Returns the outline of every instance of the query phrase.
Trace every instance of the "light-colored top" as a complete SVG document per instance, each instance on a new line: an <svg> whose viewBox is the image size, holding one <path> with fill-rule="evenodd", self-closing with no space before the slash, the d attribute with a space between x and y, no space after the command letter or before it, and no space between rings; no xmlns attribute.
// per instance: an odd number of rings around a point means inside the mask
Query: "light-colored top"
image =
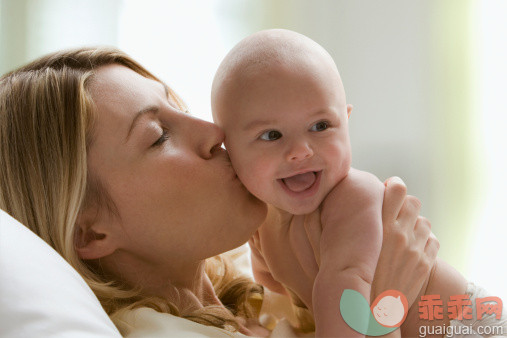
<svg viewBox="0 0 507 338"><path fill-rule="evenodd" d="M115 317L114 322L122 336L133 337L166 337L170 336L179 337L245 337L245 335L239 332L233 332L223 329L211 326L207 326L179 317L165 313L161 313L149 308L140 308L124 312ZM260 322L271 331L270 337L310 337L314 335L305 335L297 332L290 323L294 324L296 320L288 297L275 293L265 289L264 297L260 313ZM235 266L240 272L251 276L251 270L248 245L245 245L227 253L232 260Z"/></svg>
<svg viewBox="0 0 507 338"><path fill-rule="evenodd" d="M166 337L171 336L184 338L189 337L247 337L239 332L233 332L223 329L211 326L207 326L179 317L165 313L161 313L149 308L140 308L123 313L115 323L123 337ZM301 337L292 327L287 319L281 319L271 333L270 337Z"/></svg>

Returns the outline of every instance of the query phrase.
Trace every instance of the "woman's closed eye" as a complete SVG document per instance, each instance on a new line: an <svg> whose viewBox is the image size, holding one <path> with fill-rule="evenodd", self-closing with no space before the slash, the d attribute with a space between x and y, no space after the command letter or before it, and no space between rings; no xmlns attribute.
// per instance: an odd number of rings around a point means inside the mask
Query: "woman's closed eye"
<svg viewBox="0 0 507 338"><path fill-rule="evenodd" d="M275 130L270 130L265 132L260 135L260 139L268 141L273 141L278 139L282 137L282 135L279 131Z"/></svg>
<svg viewBox="0 0 507 338"><path fill-rule="evenodd" d="M156 147L164 143L169 137L169 135L168 130L163 128L161 136L158 138L156 142L152 144L152 147Z"/></svg>
<svg viewBox="0 0 507 338"><path fill-rule="evenodd" d="M316 123L310 128L310 131L315 131L317 132L325 130L329 128L329 123L326 121L320 121Z"/></svg>

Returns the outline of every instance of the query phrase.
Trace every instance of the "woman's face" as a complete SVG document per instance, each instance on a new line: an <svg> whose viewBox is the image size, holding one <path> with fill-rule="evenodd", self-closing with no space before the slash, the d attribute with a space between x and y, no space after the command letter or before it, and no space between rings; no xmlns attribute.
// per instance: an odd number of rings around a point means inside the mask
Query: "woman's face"
<svg viewBox="0 0 507 338"><path fill-rule="evenodd" d="M266 212L265 206L248 192L237 178L226 153L220 146L224 137L222 131L215 125L193 117L178 109L177 105L168 98L164 86L160 83L142 76L128 68L118 65L109 65L98 69L89 89L97 110L93 139L88 152L88 167L90 172L99 179L109 194L117 210L115 234L119 249L152 262L170 259L195 261L213 256L238 246L247 241L263 220Z"/></svg>

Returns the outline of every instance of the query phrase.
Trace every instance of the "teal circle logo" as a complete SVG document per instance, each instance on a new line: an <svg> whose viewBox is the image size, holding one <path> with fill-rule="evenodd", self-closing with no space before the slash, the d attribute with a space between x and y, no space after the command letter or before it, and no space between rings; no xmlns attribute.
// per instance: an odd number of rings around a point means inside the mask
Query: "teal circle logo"
<svg viewBox="0 0 507 338"><path fill-rule="evenodd" d="M362 334L370 336L381 336L389 333L397 329L405 320L408 310L408 303L405 296L400 292L396 290L388 290L383 292L376 298L371 307L366 299L357 291L350 289L345 289L340 300L340 311L343 319L354 330Z"/></svg>

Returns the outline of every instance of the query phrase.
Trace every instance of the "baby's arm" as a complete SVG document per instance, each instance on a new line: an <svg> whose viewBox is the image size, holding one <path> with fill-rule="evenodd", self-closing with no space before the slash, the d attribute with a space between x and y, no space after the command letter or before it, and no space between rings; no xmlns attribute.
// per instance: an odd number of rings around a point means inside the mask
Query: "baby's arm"
<svg viewBox="0 0 507 338"><path fill-rule="evenodd" d="M313 308L317 336L362 336L347 325L340 314L340 299L344 289L352 289L359 292L368 300L370 299L371 286L382 243L382 208L384 185L372 174L351 169L347 177L342 180L330 193L326 198L321 207L322 236L320 242L320 267L315 282L313 292Z"/></svg>
<svg viewBox="0 0 507 338"><path fill-rule="evenodd" d="M251 250L251 260L253 273L255 281L261 284L265 287L274 292L284 295L288 296L288 295L283 285L274 279L258 247L260 244L260 242L258 230L254 235L249 241L249 245Z"/></svg>

